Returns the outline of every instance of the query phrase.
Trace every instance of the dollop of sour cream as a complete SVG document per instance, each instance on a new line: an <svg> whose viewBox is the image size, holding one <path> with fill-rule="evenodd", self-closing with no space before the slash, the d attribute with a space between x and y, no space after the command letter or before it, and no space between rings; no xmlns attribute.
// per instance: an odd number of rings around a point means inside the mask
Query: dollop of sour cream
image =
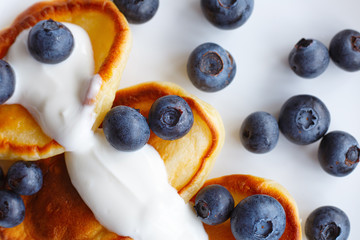
<svg viewBox="0 0 360 240"><path fill-rule="evenodd" d="M94 66L91 43L89 37L83 29L75 25L64 23L73 34L75 42L74 49L69 58L58 64L43 64L32 58L27 48L27 42L28 30L21 33L9 50L6 59L14 69L16 77L16 87L14 95L8 100L9 104L17 103L27 108L41 126L44 132L64 146L66 150L65 156L67 168L72 182L82 198L92 211L97 219L103 226L119 235L131 237L136 240L167 240L171 239L202 240L208 238L200 220L196 216L190 205L185 203L173 187L169 184L165 166L163 161L155 149L148 145L135 152L122 152L115 149L108 143L101 128L94 133L91 129L95 119L93 111L94 106L85 104L87 99L94 97L101 84L101 77L97 75L93 76Z"/></svg>

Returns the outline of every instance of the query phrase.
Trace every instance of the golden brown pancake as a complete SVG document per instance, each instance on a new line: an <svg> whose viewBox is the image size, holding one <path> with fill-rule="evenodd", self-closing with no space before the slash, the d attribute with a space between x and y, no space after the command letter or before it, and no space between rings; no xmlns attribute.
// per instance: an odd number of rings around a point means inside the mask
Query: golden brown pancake
<svg viewBox="0 0 360 240"><path fill-rule="evenodd" d="M91 41L94 54L95 66L95 70L94 74L99 74L102 79L102 83L101 88L95 99L91 100L95 103L95 111L97 118L92 129L96 129L102 121L106 113L111 107L121 76L129 55L131 44L131 33L127 22L125 18L111 1L105 0L54 0L35 4L19 15L9 27L0 31L0 58L4 57L16 38L22 31L31 27L41 20L49 19L76 24L85 29L89 36ZM45 135L41 129L26 109L19 105L0 105L0 159L14 159L35 160L52 156L64 152L64 148L52 139Z"/></svg>
<svg viewBox="0 0 360 240"><path fill-rule="evenodd" d="M26 205L26 216L24 222L16 227L8 229L0 228L0 239L9 240L18 240L22 239L26 240L65 239L128 239L132 239L118 236L106 230L96 220L90 209L86 206L72 185L68 176L63 155L44 160L38 161L44 173L44 185L40 192L30 197L23 197ZM219 184L226 187L230 191L234 197L236 204L246 197L255 194L266 194L275 198L281 203L285 210L286 214L286 228L281 240L302 240L301 227L296 204L294 200L283 186L273 181L249 175L229 175L218 178L209 180L205 183L204 187L211 184ZM210 240L234 240L230 228L230 221L216 226L212 226L204 224L205 229L208 234Z"/></svg>
<svg viewBox="0 0 360 240"><path fill-rule="evenodd" d="M37 194L30 196L23 196L26 209L25 219L21 224L15 227L6 229L0 227L0 239L5 240L80 240L91 239L112 240L119 239L123 240L132 238L119 237L115 234L108 231L98 223L91 211L82 200L73 186L68 175L63 154L55 157L38 161L43 172L43 187Z"/></svg>
<svg viewBox="0 0 360 240"><path fill-rule="evenodd" d="M39 163L44 175L44 183L42 188L37 194L30 196L23 196L26 209L25 216L25 220L18 226L11 228L0 228L0 239L5 240L47 240L56 239L61 240L100 239L123 240L132 238L121 237L108 231L98 223L91 211L82 200L76 190L71 183L66 167L63 154L44 160L40 160Z"/></svg>
<svg viewBox="0 0 360 240"><path fill-rule="evenodd" d="M147 82L124 89L119 90L116 95L114 102L114 106L119 105L126 105L140 110L140 113L147 117L150 107L155 100L165 95L178 95L185 99L192 109L194 116L194 123L189 133L182 138L171 141L161 139L151 132L151 136L148 143L154 147L159 153L165 163L169 179L170 184L176 188L183 199L187 201L201 188L214 164L215 159L219 153L223 145L225 137L225 132L221 117L217 111L211 106L193 95L187 93L175 84L168 82Z"/></svg>
<svg viewBox="0 0 360 240"><path fill-rule="evenodd" d="M127 105L138 109L146 116L153 102L161 96L172 94L181 96L188 102L192 109L194 116L194 124L189 133L182 138L174 141L162 140L152 133L149 142L154 147L158 150L165 163L171 185L176 188L185 201L189 200L203 185L224 142L224 130L220 116L214 108L186 92L175 84L164 82L150 82L119 90L116 95L114 105ZM49 159L38 161L44 173L44 184L42 188L37 194L24 198L26 205L26 214L24 222L16 227L7 229L0 227L0 239L6 239L17 240L21 239L32 240L69 239L73 240L80 239L126 239L108 231L97 222L91 211L84 203L71 183L66 169L63 154Z"/></svg>
<svg viewBox="0 0 360 240"><path fill-rule="evenodd" d="M286 226L285 231L280 239L281 240L301 240L302 238L300 220L296 203L287 190L281 185L275 181L254 176L235 174L207 180L203 187L213 184L218 184L223 186L228 189L234 198L235 202L235 205L245 198L252 195L259 194L263 194L271 196L278 200L285 210L286 216ZM225 222L214 226L203 224L210 240L235 240L232 234L230 224L230 219ZM190 202L194 203L195 196Z"/></svg>

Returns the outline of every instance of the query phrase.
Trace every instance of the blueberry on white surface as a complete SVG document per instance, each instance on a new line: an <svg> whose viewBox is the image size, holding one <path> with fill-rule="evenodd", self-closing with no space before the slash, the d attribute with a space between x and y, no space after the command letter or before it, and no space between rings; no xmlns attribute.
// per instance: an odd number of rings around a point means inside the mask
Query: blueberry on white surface
<svg viewBox="0 0 360 240"><path fill-rule="evenodd" d="M347 240L350 233L350 222L348 217L345 212L338 208L333 206L324 206L316 209L310 214L306 220L305 225L305 233L307 238L313 240Z"/></svg>
<svg viewBox="0 0 360 240"><path fill-rule="evenodd" d="M272 115L266 112L259 111L253 113L246 117L242 124L240 131L240 138L242 143L247 150L254 153L266 153L272 150L276 145L278 141L279 135L279 129L277 121Z"/></svg>
<svg viewBox="0 0 360 240"><path fill-rule="evenodd" d="M15 90L15 74L13 68L5 61L0 59L0 104L2 104L6 102L13 94Z"/></svg>
<svg viewBox="0 0 360 240"><path fill-rule="evenodd" d="M234 59L230 53L217 44L209 42L200 45L193 50L190 55L188 59L187 66L187 73L189 78L195 87L203 91L208 92L215 92L221 90L230 84L233 80L235 76L236 72L236 64Z"/></svg>
<svg viewBox="0 0 360 240"><path fill-rule="evenodd" d="M285 230L286 224L286 218L285 211L281 204L274 198L268 195L256 194L248 197L239 202L235 208L230 218L231 230L236 240L252 240L256 239L277 240L281 237Z"/></svg>
<svg viewBox="0 0 360 240"><path fill-rule="evenodd" d="M319 41L314 39L305 39L303 38L296 44L289 54L288 61L291 68L298 76L305 78L314 78L318 76L324 72L328 66L330 61L329 52L325 45Z"/></svg>
<svg viewBox="0 0 360 240"><path fill-rule="evenodd" d="M125 151L134 151L139 149L143 147L148 141L150 137L150 130L145 117L138 111L130 107L126 106L116 106L109 111L106 115L103 122L103 130L106 138L111 145L118 150Z"/></svg>
<svg viewBox="0 0 360 240"><path fill-rule="evenodd" d="M190 106L184 99L176 95L167 95L157 99L152 105L149 112L148 118L150 129L159 137L165 140L175 140L180 138L184 136L189 132L192 127L194 122L194 118L193 113Z"/></svg>
<svg viewBox="0 0 360 240"><path fill-rule="evenodd" d="M117 7L125 16L129 23L140 24L144 23L150 20L156 13L158 9L159 5L159 0L114 0L114 2Z"/></svg>
<svg viewBox="0 0 360 240"><path fill-rule="evenodd" d="M355 169L359 162L359 155L360 151L359 146L357 140L353 136L346 132L342 131L333 131L326 134L322 139L319 146L318 151L318 159L322 168L328 173L334 176L345 176L351 173Z"/></svg>
<svg viewBox="0 0 360 240"><path fill-rule="evenodd" d="M6 228L10 228L14 227L18 225L24 220L25 214L25 206L23 201L19 194L9 190L0 190L0 226Z"/></svg>
<svg viewBox="0 0 360 240"><path fill-rule="evenodd" d="M354 30L348 29L341 31L335 35L332 39L330 43L329 50L330 56L336 65L345 70L351 72L360 70L360 33Z"/></svg>
<svg viewBox="0 0 360 240"><path fill-rule="evenodd" d="M71 55L74 45L74 39L72 34L68 28L64 25L51 19L45 20L39 22L30 30L28 38L28 48L31 55L38 61L43 63L52 64L56 64L61 62L67 59Z"/></svg>
<svg viewBox="0 0 360 240"><path fill-rule="evenodd" d="M287 139L296 144L303 145L310 144L318 140L325 135L329 127L330 123L330 114L327 108L323 102L318 98L314 96L305 94L303 95L297 95L290 98L285 102L281 108L278 122L280 131Z"/></svg>
<svg viewBox="0 0 360 240"><path fill-rule="evenodd" d="M230 216L234 207L234 200L230 192L224 187L220 185L215 184L209 185L200 190L196 196L195 203L194 207L197 213L197 216L205 223L209 225L216 225L225 222Z"/></svg>
<svg viewBox="0 0 360 240"><path fill-rule="evenodd" d="M203 13L207 20L215 26L221 29L233 29L237 28L241 26L248 20L251 15L253 11L254 5L254 0L201 0L201 8Z"/></svg>

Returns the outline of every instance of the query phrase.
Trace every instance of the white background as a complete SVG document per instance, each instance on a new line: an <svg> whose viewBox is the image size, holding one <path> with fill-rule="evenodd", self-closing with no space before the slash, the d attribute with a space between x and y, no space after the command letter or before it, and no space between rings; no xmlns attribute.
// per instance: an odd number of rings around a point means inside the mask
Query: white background
<svg viewBox="0 0 360 240"><path fill-rule="evenodd" d="M242 145L239 138L239 131L242 121L251 113L259 110L269 112L277 118L282 104L290 97L297 94L312 94L321 99L327 106L331 114L331 122L329 131L336 130L347 131L360 141L359 107L360 72L346 72L330 62L328 69L316 79L304 79L297 76L288 67L287 58L292 47L302 38L313 38L323 42L327 47L333 35L342 30L348 28L360 31L359 0L298 0L256 1L252 17L241 27L234 30L223 30L215 28L202 15L199 0L184 0L178 1L160 0L160 6L154 18L145 24L139 25L130 24L133 35L133 48L121 84L121 88L147 81L172 81L214 106L222 116L226 132L225 145L209 177L216 177L229 174L250 174L275 180L287 188L296 201L302 218L302 227L310 212L319 206L332 205L340 208L346 212L350 219L351 227L350 239L360 239L360 209L359 205L360 193L360 168L349 175L341 178L330 176L321 169L317 159L317 150L319 142L306 146L298 146L288 141L282 134L274 150L265 154L254 154L247 151ZM234 81L225 89L216 93L206 93L196 89L188 79L186 72L187 58L193 49L204 42L214 42L228 50L233 56L237 65L237 71ZM0 28L6 26L17 13L36 0L0 0Z"/></svg>

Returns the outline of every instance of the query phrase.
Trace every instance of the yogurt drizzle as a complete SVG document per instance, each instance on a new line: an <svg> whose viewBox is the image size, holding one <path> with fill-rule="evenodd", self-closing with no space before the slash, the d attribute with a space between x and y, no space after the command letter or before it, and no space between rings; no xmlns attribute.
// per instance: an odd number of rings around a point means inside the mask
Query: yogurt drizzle
<svg viewBox="0 0 360 240"><path fill-rule="evenodd" d="M87 99L95 96L101 84L101 78L97 75L93 76L93 60L91 44L86 32L78 26L70 24L65 24L74 35L75 45L73 52L69 58L62 63L54 65L42 64L33 59L27 50L27 42L28 30L21 33L9 51L5 59L11 64L15 71L16 77L16 89L14 95L7 103L19 103L26 107L32 114L45 132L61 144L67 151L65 155L66 163L71 180L80 195L102 225L111 231L123 236L129 236L137 240L161 240L178 239L197 240L208 239L201 222L196 217L190 206L183 201L174 188L169 185L164 163L155 149L148 145L138 151L129 153L117 151L107 142L101 129L94 133L91 129L95 119L93 111L94 106L84 104Z"/></svg>
<svg viewBox="0 0 360 240"><path fill-rule="evenodd" d="M60 143L68 151L76 150L82 147L82 143L89 137L94 119L93 106L83 104L90 87L98 89L101 83L100 75L93 77L94 67L93 55L90 41L85 31L79 27L74 25L70 25L71 31L76 33L75 44L73 52L69 58L59 64L44 64L37 61L30 55L27 46L27 38L29 30L24 31L17 37L16 41L9 50L5 59L13 67L16 77L16 86L14 94L7 102L7 104L13 104L18 103L23 105L32 115L46 134Z"/></svg>

